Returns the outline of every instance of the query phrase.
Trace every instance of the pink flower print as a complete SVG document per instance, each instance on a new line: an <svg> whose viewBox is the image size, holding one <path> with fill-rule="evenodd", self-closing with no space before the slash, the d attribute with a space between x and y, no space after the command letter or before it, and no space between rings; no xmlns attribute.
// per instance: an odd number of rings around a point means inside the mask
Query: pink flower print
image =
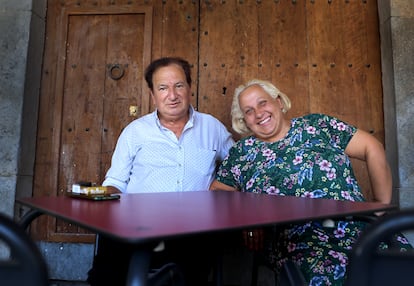
<svg viewBox="0 0 414 286"><path fill-rule="evenodd" d="M274 186L271 186L265 190L266 193L270 195L276 195L280 193L280 190Z"/></svg>
<svg viewBox="0 0 414 286"><path fill-rule="evenodd" d="M345 233L344 229L340 228L337 228L334 232L336 238L340 238L344 237Z"/></svg>
<svg viewBox="0 0 414 286"><path fill-rule="evenodd" d="M231 168L231 173L236 174L234 175L240 176L241 172L238 166L235 166Z"/></svg>
<svg viewBox="0 0 414 286"><path fill-rule="evenodd" d="M316 128L312 126L310 126L306 128L307 133L310 134L315 134L316 132Z"/></svg>
<svg viewBox="0 0 414 286"><path fill-rule="evenodd" d="M342 131L346 130L346 126L343 122L339 122L337 125L337 129L340 131Z"/></svg>
<svg viewBox="0 0 414 286"><path fill-rule="evenodd" d="M252 187L254 182L254 179L252 178L247 182L246 187L246 189L248 189Z"/></svg>
<svg viewBox="0 0 414 286"><path fill-rule="evenodd" d="M305 191L302 196L302 197L313 198L313 196L312 192L306 191Z"/></svg>
<svg viewBox="0 0 414 286"><path fill-rule="evenodd" d="M322 160L318 165L319 165L321 171L329 171L332 165L331 162L330 162L326 160Z"/></svg>
<svg viewBox="0 0 414 286"><path fill-rule="evenodd" d="M264 149L266 150L263 150L262 154L268 159L275 158L275 155L273 151L269 149Z"/></svg>
<svg viewBox="0 0 414 286"><path fill-rule="evenodd" d="M330 121L330 125L334 128L336 129L337 125L337 121L335 119L331 119Z"/></svg>
<svg viewBox="0 0 414 286"><path fill-rule="evenodd" d="M323 242L327 242L328 240L328 236L326 235L319 234L318 236L319 240Z"/></svg>
<svg viewBox="0 0 414 286"><path fill-rule="evenodd" d="M296 247L296 244L291 242L290 241L287 247L288 251L288 252L292 252L295 251Z"/></svg>
<svg viewBox="0 0 414 286"><path fill-rule="evenodd" d="M252 146L254 142L255 141L251 138L250 138L246 140L245 143L246 146Z"/></svg>
<svg viewBox="0 0 414 286"><path fill-rule="evenodd" d="M341 196L347 200L353 201L355 200L351 197L350 192L346 191L341 191Z"/></svg>
<svg viewBox="0 0 414 286"><path fill-rule="evenodd" d="M339 260L342 266L345 266L347 263L347 257L346 257L341 253L339 253L338 258L339 256Z"/></svg>
<svg viewBox="0 0 414 286"><path fill-rule="evenodd" d="M346 265L347 261L347 258L341 253L337 252L333 250L331 250L330 252L329 250L329 255L330 255L335 258L336 258L340 261L341 265Z"/></svg>
<svg viewBox="0 0 414 286"><path fill-rule="evenodd" d="M332 180L336 178L336 170L337 169L334 168L330 169L327 173L327 178L330 180Z"/></svg>
<svg viewBox="0 0 414 286"><path fill-rule="evenodd" d="M397 237L397 241L401 242L403 244L409 244L408 240L406 238L399 235Z"/></svg>
<svg viewBox="0 0 414 286"><path fill-rule="evenodd" d="M301 156L296 156L294 160L293 161L294 166L295 165L299 164L303 162L303 157Z"/></svg>

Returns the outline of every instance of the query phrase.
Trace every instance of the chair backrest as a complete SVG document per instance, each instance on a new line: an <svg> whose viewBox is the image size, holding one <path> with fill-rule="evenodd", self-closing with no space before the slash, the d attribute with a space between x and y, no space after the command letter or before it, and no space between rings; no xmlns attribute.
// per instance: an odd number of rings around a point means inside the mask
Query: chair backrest
<svg viewBox="0 0 414 286"><path fill-rule="evenodd" d="M0 213L0 241L10 249L10 257L6 259L0 258L0 285L5 286L25 285L26 286L48 286L48 272L46 263L37 246L23 228L10 218L5 215Z"/></svg>
<svg viewBox="0 0 414 286"><path fill-rule="evenodd" d="M414 209L409 210L404 210L392 213L379 219L371 225L363 232L358 240L353 247L348 266L346 286L366 286L373 285L377 286L388 285L396 286L403 285L411 285L414 280L414 250L405 251L403 252L399 249L393 248L391 243L390 248L381 250L378 248L381 242L391 241L394 235L407 230L414 230Z"/></svg>

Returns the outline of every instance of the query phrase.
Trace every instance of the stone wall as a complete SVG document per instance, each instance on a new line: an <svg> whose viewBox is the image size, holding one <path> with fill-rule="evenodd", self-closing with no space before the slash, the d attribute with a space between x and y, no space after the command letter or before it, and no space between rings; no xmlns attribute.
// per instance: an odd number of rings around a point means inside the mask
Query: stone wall
<svg viewBox="0 0 414 286"><path fill-rule="evenodd" d="M414 154L412 154L414 141L414 122L412 118L414 114L414 34L414 1L408 0L378 0L381 37L382 66L383 78L386 144L387 154L393 170L394 186L394 193L397 197L395 201L400 203L401 208L414 207Z"/></svg>

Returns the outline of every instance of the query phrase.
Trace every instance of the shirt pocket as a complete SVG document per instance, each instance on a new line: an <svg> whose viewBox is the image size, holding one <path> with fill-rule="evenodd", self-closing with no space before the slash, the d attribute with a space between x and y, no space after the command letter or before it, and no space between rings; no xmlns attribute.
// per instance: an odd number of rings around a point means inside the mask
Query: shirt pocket
<svg viewBox="0 0 414 286"><path fill-rule="evenodd" d="M186 155L186 162L188 165L193 171L196 170L200 173L207 176L211 175L215 173L216 163L216 154L217 154L216 150L199 149L195 149L190 151L187 157Z"/></svg>

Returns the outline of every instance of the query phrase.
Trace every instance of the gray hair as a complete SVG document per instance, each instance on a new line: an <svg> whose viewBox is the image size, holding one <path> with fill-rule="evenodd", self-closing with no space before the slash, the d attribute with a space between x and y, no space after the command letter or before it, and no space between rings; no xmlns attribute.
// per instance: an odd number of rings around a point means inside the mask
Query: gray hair
<svg viewBox="0 0 414 286"><path fill-rule="evenodd" d="M253 79L242 85L236 88L234 93L231 110L232 124L233 130L242 135L247 134L251 134L251 130L247 126L244 119L244 115L241 109L239 102L239 98L241 93L251 86L256 85L260 87L268 94L273 98L276 99L280 97L283 107L282 112L285 113L291 108L291 102L287 95L283 93L274 85L271 82L257 79Z"/></svg>

